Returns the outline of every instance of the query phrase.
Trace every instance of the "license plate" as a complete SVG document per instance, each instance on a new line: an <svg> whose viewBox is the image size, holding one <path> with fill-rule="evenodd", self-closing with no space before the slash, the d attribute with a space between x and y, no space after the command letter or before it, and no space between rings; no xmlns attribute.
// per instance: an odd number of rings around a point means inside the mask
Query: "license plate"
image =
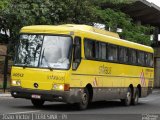
<svg viewBox="0 0 160 120"><path fill-rule="evenodd" d="M32 95L31 97L35 99L41 99L41 96L39 95Z"/></svg>

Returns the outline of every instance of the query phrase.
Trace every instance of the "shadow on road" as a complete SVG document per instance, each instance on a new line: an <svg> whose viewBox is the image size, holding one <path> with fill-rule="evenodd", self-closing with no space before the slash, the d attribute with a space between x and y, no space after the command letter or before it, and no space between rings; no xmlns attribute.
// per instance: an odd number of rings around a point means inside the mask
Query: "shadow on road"
<svg viewBox="0 0 160 120"><path fill-rule="evenodd" d="M32 106L28 105L30 106L14 106L14 108L25 109L43 110L43 111L47 110L45 111L52 111L67 112L74 112L79 111L76 106L75 104L70 104L60 103L52 102L54 103L50 102L46 102L48 103L44 104L44 106L40 108L35 108L35 107L31 105ZM118 108L127 107L125 106L119 101L102 101L100 102L94 102L90 104L87 110L101 109L106 108ZM136 106L141 106L145 104L146 103L140 103ZM135 106L130 106L133 107Z"/></svg>

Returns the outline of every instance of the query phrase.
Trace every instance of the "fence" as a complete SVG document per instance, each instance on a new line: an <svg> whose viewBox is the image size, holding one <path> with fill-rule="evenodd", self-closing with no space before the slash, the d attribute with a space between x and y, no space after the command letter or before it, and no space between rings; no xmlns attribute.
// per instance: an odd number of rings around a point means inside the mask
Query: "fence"
<svg viewBox="0 0 160 120"><path fill-rule="evenodd" d="M11 62L9 62L10 64L8 64L9 57L8 55L7 57L7 46L5 45L0 45L0 90L2 91L3 89L4 93L6 89L9 89L10 85L10 69L11 67L10 68L11 63Z"/></svg>
<svg viewBox="0 0 160 120"><path fill-rule="evenodd" d="M9 59L9 57L8 56L4 56L0 55L0 90L5 92L7 88L7 91L10 87L10 74L12 61L7 59Z"/></svg>

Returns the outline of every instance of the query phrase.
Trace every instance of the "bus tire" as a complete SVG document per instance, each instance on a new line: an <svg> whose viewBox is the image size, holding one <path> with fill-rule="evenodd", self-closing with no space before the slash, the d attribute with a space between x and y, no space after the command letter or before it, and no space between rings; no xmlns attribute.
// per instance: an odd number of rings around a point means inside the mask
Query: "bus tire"
<svg viewBox="0 0 160 120"><path fill-rule="evenodd" d="M84 88L84 90L82 94L81 95L81 99L79 103L76 105L78 105L78 109L81 110L83 110L87 108L89 103L89 93L87 88Z"/></svg>
<svg viewBox="0 0 160 120"><path fill-rule="evenodd" d="M132 105L137 105L139 100L139 89L137 87L134 95L134 99L133 97L131 101Z"/></svg>
<svg viewBox="0 0 160 120"><path fill-rule="evenodd" d="M125 106L129 106L131 103L132 96L131 89L132 88L128 88L125 99L121 99L121 101Z"/></svg>
<svg viewBox="0 0 160 120"><path fill-rule="evenodd" d="M36 107L42 107L45 101L43 100L35 99L31 99L32 104Z"/></svg>

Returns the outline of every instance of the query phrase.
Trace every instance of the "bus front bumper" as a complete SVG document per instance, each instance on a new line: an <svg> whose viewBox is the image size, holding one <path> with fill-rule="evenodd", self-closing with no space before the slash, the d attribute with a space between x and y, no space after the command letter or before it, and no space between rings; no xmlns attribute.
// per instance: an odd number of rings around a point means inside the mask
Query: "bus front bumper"
<svg viewBox="0 0 160 120"><path fill-rule="evenodd" d="M78 88L73 88L68 91L61 91L49 90L51 91L42 90L28 89L20 87L11 87L10 89L11 95L15 98L19 98L34 99L40 99L46 101L56 101L70 103L76 103L80 102L80 96L82 92L82 89ZM33 96L38 96L37 98L33 98Z"/></svg>

